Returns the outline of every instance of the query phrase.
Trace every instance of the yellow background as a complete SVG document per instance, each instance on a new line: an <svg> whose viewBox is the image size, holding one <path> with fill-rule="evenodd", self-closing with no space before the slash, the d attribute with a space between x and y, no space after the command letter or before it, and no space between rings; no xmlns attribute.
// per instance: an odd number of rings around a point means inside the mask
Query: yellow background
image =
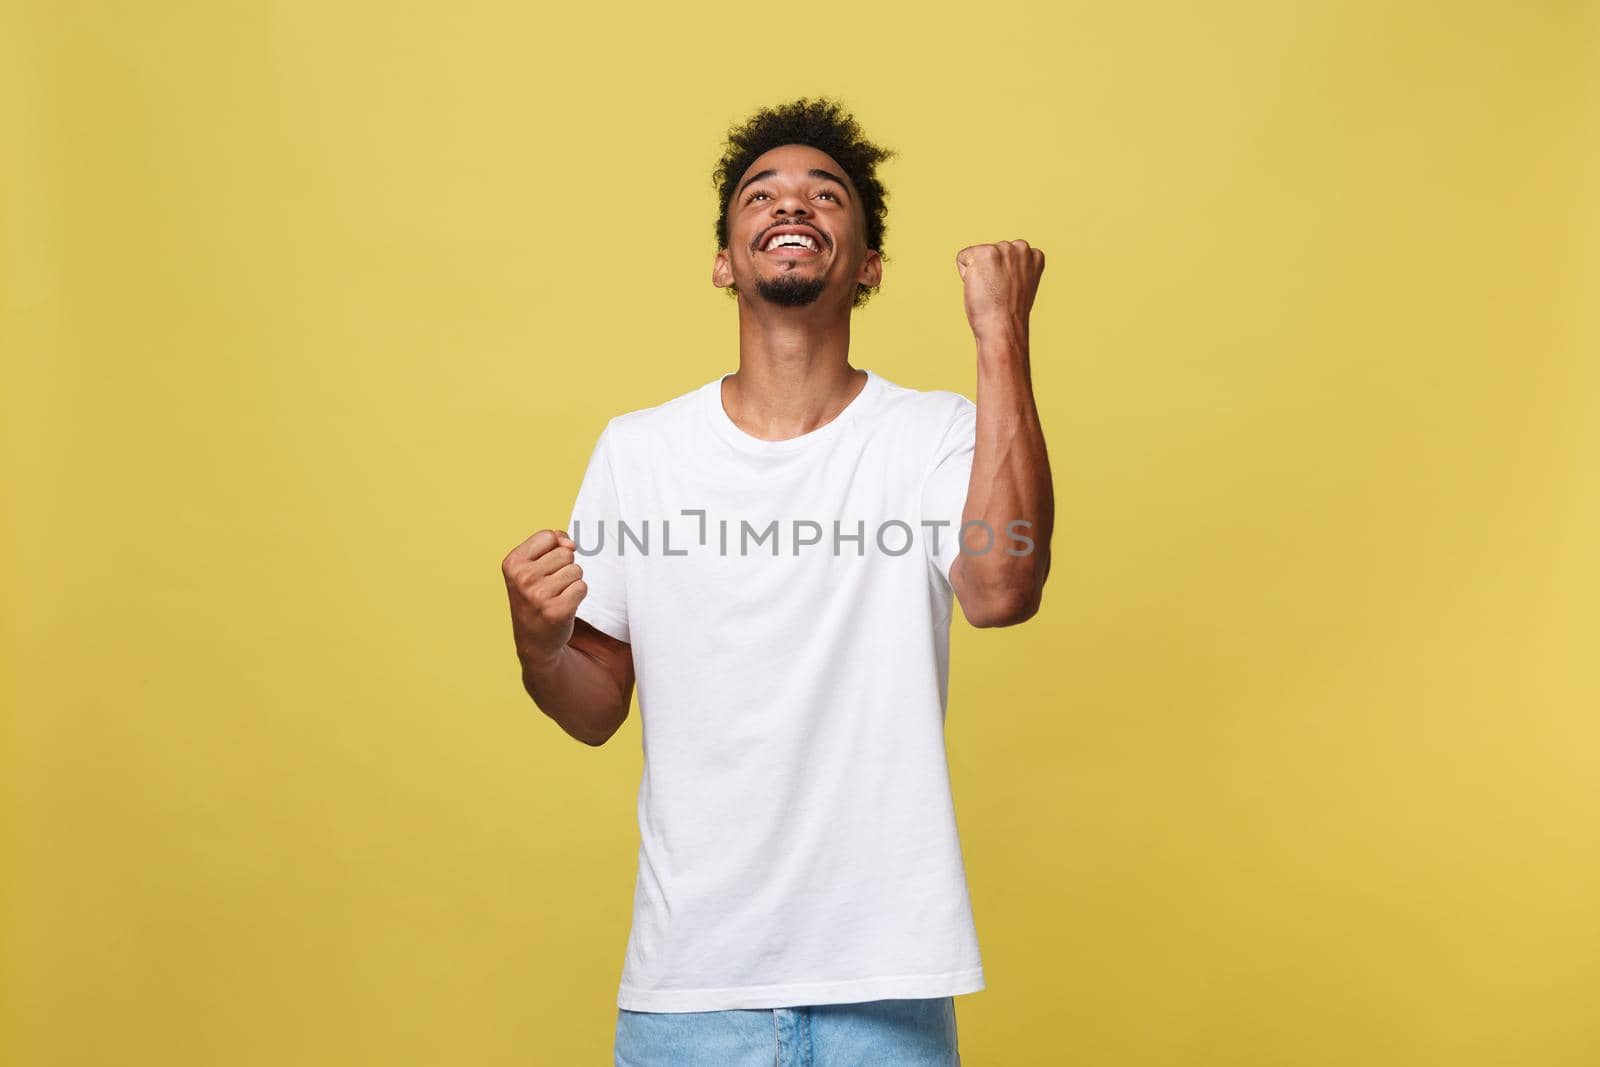
<svg viewBox="0 0 1600 1067"><path fill-rule="evenodd" d="M883 168L891 203L883 291L855 316L852 361L913 387L976 390L954 253L968 243L1024 237L1049 256L1033 326L1033 372L1056 476L1055 565L1042 614L1019 629L956 629L948 742L988 989L956 1001L968 1065L1461 1067L1600 1064L1600 434L1598 13L1586 3L867 4L81 3L38 0L0 7L5 589L0 1061L10 1065L608 1064L634 877L639 713L601 750L569 740L520 690L499 562L528 533L565 522L589 451L607 417L670 398L737 366L736 310L709 282L720 137L756 107L803 95L837 95L897 157Z"/></svg>

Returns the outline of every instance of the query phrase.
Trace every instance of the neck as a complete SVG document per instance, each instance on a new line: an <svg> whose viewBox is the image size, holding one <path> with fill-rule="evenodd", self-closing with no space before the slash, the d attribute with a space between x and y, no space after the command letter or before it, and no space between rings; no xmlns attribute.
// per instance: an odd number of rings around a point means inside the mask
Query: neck
<svg viewBox="0 0 1600 1067"><path fill-rule="evenodd" d="M817 305L800 308L777 307L760 302L757 307L740 295L740 346L738 371L723 381L722 399L729 417L744 431L765 440L782 440L803 435L830 421L857 396L866 383L866 374L848 363L850 317L848 309L831 312Z"/></svg>

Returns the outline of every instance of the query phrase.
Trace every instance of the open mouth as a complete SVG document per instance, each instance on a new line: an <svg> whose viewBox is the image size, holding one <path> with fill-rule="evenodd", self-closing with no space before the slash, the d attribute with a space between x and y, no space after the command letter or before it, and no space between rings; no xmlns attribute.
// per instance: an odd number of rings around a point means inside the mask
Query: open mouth
<svg viewBox="0 0 1600 1067"><path fill-rule="evenodd" d="M778 258L803 258L819 255L821 251L821 243L818 238L808 233L791 232L779 233L769 237L760 251Z"/></svg>

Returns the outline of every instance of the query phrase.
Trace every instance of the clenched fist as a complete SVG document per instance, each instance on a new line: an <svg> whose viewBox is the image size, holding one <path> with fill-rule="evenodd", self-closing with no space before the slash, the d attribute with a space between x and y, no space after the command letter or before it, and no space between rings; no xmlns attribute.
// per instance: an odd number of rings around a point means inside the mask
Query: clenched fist
<svg viewBox="0 0 1600 1067"><path fill-rule="evenodd" d="M1008 330L1016 331L1026 338L1029 318L1045 262L1043 250L1031 248L1024 239L989 244L979 244L964 248L957 253L956 264L964 285L965 312L976 337Z"/></svg>
<svg viewBox="0 0 1600 1067"><path fill-rule="evenodd" d="M557 655L573 634L576 609L586 595L588 587L582 579L582 569L575 561L575 543L564 531L540 530L512 550L503 561L502 568L507 587L518 656L526 663L545 661Z"/></svg>

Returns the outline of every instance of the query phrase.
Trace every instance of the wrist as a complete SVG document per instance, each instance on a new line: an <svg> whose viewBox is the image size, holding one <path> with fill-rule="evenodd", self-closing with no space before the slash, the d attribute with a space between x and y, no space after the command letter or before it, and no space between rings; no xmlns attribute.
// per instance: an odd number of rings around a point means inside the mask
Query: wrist
<svg viewBox="0 0 1600 1067"><path fill-rule="evenodd" d="M519 643L517 649L519 658L522 664L524 677L548 675L558 666L566 651L565 644L552 648L531 643Z"/></svg>
<svg viewBox="0 0 1600 1067"><path fill-rule="evenodd" d="M1013 328L986 332L976 337L977 363L981 371L986 368L996 371L1010 371L1017 368L1028 369L1030 361L1030 349L1025 330L1020 334Z"/></svg>
<svg viewBox="0 0 1600 1067"><path fill-rule="evenodd" d="M1029 334L1029 324L1027 318L997 316L976 321L971 323L973 334L980 348L1003 349L1020 349L1025 352L1028 346Z"/></svg>

